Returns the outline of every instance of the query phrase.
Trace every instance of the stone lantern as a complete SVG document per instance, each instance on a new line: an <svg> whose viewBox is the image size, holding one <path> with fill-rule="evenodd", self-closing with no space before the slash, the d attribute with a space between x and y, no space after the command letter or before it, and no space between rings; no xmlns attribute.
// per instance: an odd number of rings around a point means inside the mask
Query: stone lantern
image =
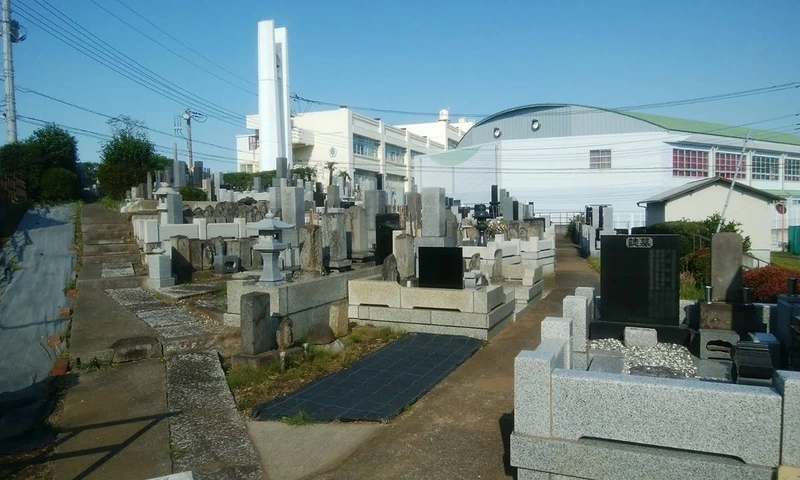
<svg viewBox="0 0 800 480"><path fill-rule="evenodd" d="M484 204L476 204L473 216L476 221L476 227L478 234L476 241L476 246L487 246L486 235L486 231L488 228L487 220L490 216L489 212Z"/></svg>
<svg viewBox="0 0 800 480"><path fill-rule="evenodd" d="M159 221L163 224L167 223L167 213L168 209L167 202L167 196L170 194L177 194L178 192L167 184L165 183L161 183L158 189L154 193L158 202L157 206L157 210L159 213Z"/></svg>
<svg viewBox="0 0 800 480"><path fill-rule="evenodd" d="M285 223L278 219L274 218L274 213L270 210L263 220L256 223L247 225L247 229L258 230L258 241L252 248L261 253L263 261L263 267L261 276L257 283L260 285L267 285L272 286L284 284L285 280L281 272L279 256L282 251L287 249L288 245L282 242L282 231L288 229L294 228L294 225Z"/></svg>

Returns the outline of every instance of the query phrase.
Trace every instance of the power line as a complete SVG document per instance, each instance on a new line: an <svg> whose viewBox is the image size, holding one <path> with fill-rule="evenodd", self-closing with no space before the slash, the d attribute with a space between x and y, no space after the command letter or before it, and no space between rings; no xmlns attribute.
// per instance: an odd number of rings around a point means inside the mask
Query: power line
<svg viewBox="0 0 800 480"><path fill-rule="evenodd" d="M181 59L201 70L230 85L238 89L257 96L256 92L250 89L238 85L189 59L142 31L114 13L109 10L95 0L89 0L95 5L111 16L138 33L166 50Z"/></svg>
<svg viewBox="0 0 800 480"><path fill-rule="evenodd" d="M112 56L120 56L127 60L129 64L133 64L141 70L153 76L159 84L165 85L168 89L170 84L173 89L184 92L189 98L194 97L199 98L198 104L206 104L205 108L218 110L221 114L230 116L234 118L241 118L244 116L233 111L195 95L151 70L119 50L78 23L52 5L46 0L33 0L38 4L54 15L59 18L79 34L86 34L95 39L101 44L106 46L100 48L106 52L110 52Z"/></svg>
<svg viewBox="0 0 800 480"><path fill-rule="evenodd" d="M211 64L248 84L254 85L253 81L244 78L214 61L186 44L139 13L121 0L115 0L125 8L138 17L177 43L205 60Z"/></svg>
<svg viewBox="0 0 800 480"><path fill-rule="evenodd" d="M800 81L787 83L722 94L656 103L634 105L608 109L619 111L643 110L685 105L729 99L776 92L800 87ZM346 105L345 103L335 103L311 99L294 94L291 99L312 104L337 107L345 106L357 110L402 115L417 116L438 116L438 113L414 111L409 111ZM484 118L495 114L455 113L450 114L459 117L473 117ZM607 110L588 109L584 111L573 111L566 114L573 114L602 113Z"/></svg>
<svg viewBox="0 0 800 480"><path fill-rule="evenodd" d="M183 94L176 94L167 86L160 86L158 81L153 79L150 75L143 73L134 66L127 64L114 55L110 55L104 52L99 48L83 40L64 30L62 26L56 24L34 11L26 11L27 15L20 13L21 16L47 33L89 58L151 91L165 98L182 104L189 103L201 103ZM234 123L228 118L235 118L232 114L222 117L217 114L210 114L212 118L240 127L239 123ZM43 20L33 18L35 15Z"/></svg>

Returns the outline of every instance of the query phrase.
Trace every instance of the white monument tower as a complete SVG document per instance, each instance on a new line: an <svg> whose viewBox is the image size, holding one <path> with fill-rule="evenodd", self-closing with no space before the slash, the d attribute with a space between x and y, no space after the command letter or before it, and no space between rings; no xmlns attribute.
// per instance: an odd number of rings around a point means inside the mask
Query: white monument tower
<svg viewBox="0 0 800 480"><path fill-rule="evenodd" d="M277 157L285 157L287 161L287 168L291 168L292 160L289 75L288 35L285 27L275 29L273 19L258 22L258 70L259 128L260 170L276 170Z"/></svg>

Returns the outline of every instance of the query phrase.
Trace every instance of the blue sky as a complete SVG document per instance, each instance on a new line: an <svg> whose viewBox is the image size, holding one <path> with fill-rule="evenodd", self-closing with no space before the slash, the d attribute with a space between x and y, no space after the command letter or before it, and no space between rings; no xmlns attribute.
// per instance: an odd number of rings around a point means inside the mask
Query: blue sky
<svg viewBox="0 0 800 480"><path fill-rule="evenodd" d="M11 0L15 18L28 30L28 40L14 47L16 84L105 114L127 114L166 134L150 134L155 144L167 147L184 140L172 137L173 117L189 106L201 112L207 109L197 103L210 102L234 114L256 113L258 97L243 90L256 90L256 36L258 20L271 19L288 28L292 92L307 98L348 105L432 113L428 116L367 113L393 123L432 121L440 108L447 107L455 114L487 114L523 104L557 102L616 107L705 96L800 81L800 31L796 27L800 4L797 0L739 1L704 0L638 1L463 1L458 2L272 1L122 0L143 16L221 66L223 70L192 53L140 19L115 0L96 0L99 4L178 53L231 82L225 82L179 58L109 15L89 0ZM58 31L76 33L48 9L52 7L129 57L192 94L193 102L168 100L97 63L47 33L40 25L59 24ZM736 125L800 112L800 88L787 91L694 105L648 110L654 113ZM106 119L21 90L17 94L17 115L107 134ZM197 157L214 170L235 171L235 134L246 133L243 117L239 127L212 119L194 128L195 139L221 146L195 145ZM100 140L76 134L82 161L99 161ZM797 118L759 124L759 128L790 130ZM35 126L19 122L20 138L30 135ZM304 110L308 105L295 103L295 109Z"/></svg>

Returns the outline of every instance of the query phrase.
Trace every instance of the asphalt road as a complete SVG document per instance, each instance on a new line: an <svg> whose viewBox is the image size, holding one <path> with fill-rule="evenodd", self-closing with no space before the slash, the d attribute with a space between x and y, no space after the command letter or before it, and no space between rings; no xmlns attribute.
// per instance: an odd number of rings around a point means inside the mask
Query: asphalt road
<svg viewBox="0 0 800 480"><path fill-rule="evenodd" d="M69 280L75 261L75 253L67 249L74 242L73 205L31 209L22 219L14 236L17 241L14 249L17 257L14 270L0 298L0 393L20 391L46 378L54 360L54 353L45 341L49 335L62 332L67 323L59 319L59 310L68 304L62 289ZM10 249L3 249L7 254ZM4 275L0 268L0 276Z"/></svg>

